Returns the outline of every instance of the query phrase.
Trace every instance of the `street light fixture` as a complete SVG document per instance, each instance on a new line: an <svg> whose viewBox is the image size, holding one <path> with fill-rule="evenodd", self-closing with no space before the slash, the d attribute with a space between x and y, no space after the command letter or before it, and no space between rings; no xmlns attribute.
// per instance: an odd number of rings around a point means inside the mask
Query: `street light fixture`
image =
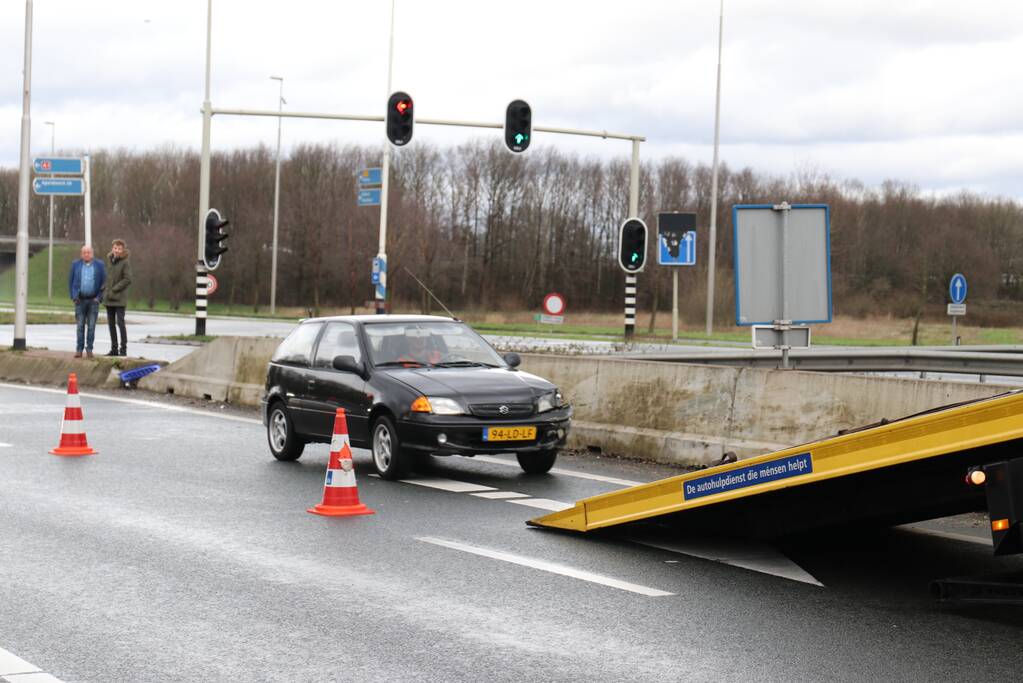
<svg viewBox="0 0 1023 683"><path fill-rule="evenodd" d="M52 305L53 301L52 296L53 272L53 225L54 203L54 196L50 194L49 201L49 229L48 252L48 303ZM51 156L55 156L55 122L45 120L44 125L51 126Z"/></svg>
<svg viewBox="0 0 1023 683"><path fill-rule="evenodd" d="M276 293L277 271L278 236L279 204L280 187L281 149L281 137L282 117L278 116L278 124L275 181L273 231L272 246L271 286L270 307L272 315L276 313ZM283 106L286 102L283 96L283 77L277 76L270 76L271 80L279 81L279 112L283 111Z"/></svg>

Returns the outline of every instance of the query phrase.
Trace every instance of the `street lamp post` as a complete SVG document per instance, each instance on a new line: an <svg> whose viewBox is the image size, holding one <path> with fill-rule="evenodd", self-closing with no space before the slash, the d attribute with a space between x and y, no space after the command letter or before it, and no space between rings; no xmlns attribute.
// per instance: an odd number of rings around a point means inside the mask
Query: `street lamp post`
<svg viewBox="0 0 1023 683"><path fill-rule="evenodd" d="M48 303L52 305L53 264L53 226L54 204L54 196L50 194L49 201L49 227L48 250L48 285L47 289L48 297ZM55 122L45 120L44 124L51 127L51 157L55 155Z"/></svg>
<svg viewBox="0 0 1023 683"><path fill-rule="evenodd" d="M714 144L713 151L711 196L709 248L708 261L708 281L706 323L706 332L708 336L712 333L713 325L715 285L716 243L718 188L719 136L721 75L721 58L723 34L723 4L724 0L720 0L719 25L719 35L715 108Z"/></svg>
<svg viewBox="0 0 1023 683"><path fill-rule="evenodd" d="M26 0L23 88L23 111L21 125L21 137L18 206L16 243L15 286L15 326L12 346L14 350L23 350L27 348L26 340L28 285L28 234L30 187L29 153L31 126L30 108L31 94L32 18L33 5L31 0Z"/></svg>
<svg viewBox="0 0 1023 683"><path fill-rule="evenodd" d="M271 284L270 303L271 314L276 314L277 263L278 245L278 231L280 184L282 117L278 116L278 123L275 180L274 203L274 212L272 242ZM283 97L283 77L271 75L270 79L279 81L279 112L282 112L285 101Z"/></svg>
<svg viewBox="0 0 1023 683"><path fill-rule="evenodd" d="M380 221L378 248L378 258L381 264L380 275L380 283L375 287L376 314L385 314L387 310L387 272L386 249L388 199L389 193L390 149L390 143L385 140L383 150L381 190ZM393 61L395 0L391 0L391 12L387 85L387 95L391 95L393 66Z"/></svg>

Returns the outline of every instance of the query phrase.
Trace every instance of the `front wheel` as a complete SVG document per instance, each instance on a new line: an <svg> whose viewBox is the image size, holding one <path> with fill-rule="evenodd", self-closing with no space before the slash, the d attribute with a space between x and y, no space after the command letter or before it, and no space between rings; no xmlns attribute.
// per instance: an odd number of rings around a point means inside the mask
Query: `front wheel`
<svg viewBox="0 0 1023 683"><path fill-rule="evenodd" d="M267 436L271 452L278 461L294 461L300 457L304 449L305 444L295 431L293 421L282 403L278 402L271 409L267 424Z"/></svg>
<svg viewBox="0 0 1023 683"><path fill-rule="evenodd" d="M548 472L553 466L556 460L558 452L557 449L541 450L536 453L531 453L517 454L516 456L522 470L529 474L543 474Z"/></svg>
<svg viewBox="0 0 1023 683"><path fill-rule="evenodd" d="M371 449L374 468L381 478L391 480L399 478L407 469L406 459L402 453L400 443L396 429L390 418L386 416L381 416L374 422L372 434Z"/></svg>

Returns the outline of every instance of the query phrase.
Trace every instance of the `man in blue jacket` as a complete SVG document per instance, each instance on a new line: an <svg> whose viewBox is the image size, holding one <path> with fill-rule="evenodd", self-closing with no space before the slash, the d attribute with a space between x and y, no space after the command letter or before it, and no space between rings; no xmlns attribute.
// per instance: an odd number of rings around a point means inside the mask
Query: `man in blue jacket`
<svg viewBox="0 0 1023 683"><path fill-rule="evenodd" d="M96 322L106 276L105 267L102 261L95 260L93 250L89 244L81 247L81 258L73 262L68 281L70 297L74 303L77 329L77 340L75 358L81 358L84 349L88 358L93 358L93 350Z"/></svg>

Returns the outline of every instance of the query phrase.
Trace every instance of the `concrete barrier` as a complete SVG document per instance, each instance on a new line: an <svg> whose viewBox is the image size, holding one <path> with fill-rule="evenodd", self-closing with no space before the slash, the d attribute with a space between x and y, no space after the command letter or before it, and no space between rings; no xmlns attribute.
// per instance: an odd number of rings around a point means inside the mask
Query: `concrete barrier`
<svg viewBox="0 0 1023 683"><path fill-rule="evenodd" d="M558 385L575 408L570 446L656 461L685 464L705 464L718 460L729 450L746 457L831 435L838 430L899 417L954 402L990 396L1012 387L928 380L693 365L609 358L522 354L523 369L546 378ZM257 406L264 387L266 366L280 339L222 337L139 382L140 388Z"/></svg>
<svg viewBox="0 0 1023 683"><path fill-rule="evenodd" d="M76 372L79 386L89 387L116 388L120 386L119 372L157 362L141 359L96 357L92 359L74 359L71 352L59 352L41 350L0 351L0 380L45 384L62 385L66 384L69 373Z"/></svg>

